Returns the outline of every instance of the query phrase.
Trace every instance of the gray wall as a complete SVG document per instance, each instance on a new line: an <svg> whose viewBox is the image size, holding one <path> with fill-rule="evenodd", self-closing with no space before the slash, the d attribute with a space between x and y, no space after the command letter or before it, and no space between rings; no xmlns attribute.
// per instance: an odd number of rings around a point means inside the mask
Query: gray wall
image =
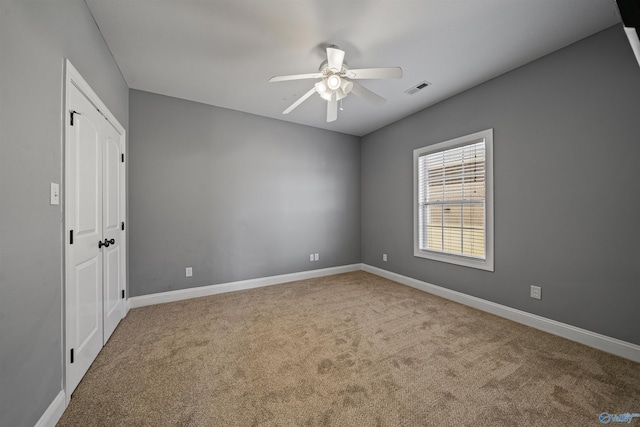
<svg viewBox="0 0 640 427"><path fill-rule="evenodd" d="M130 94L130 241L130 295L134 296L356 263L360 262L360 140L355 137L150 93L132 90ZM320 253L320 261L309 262L309 253ZM193 267L193 277L185 278L185 267Z"/></svg>
<svg viewBox="0 0 640 427"><path fill-rule="evenodd" d="M620 26L616 26L522 67L364 137L362 141L362 262L401 274L640 345L640 226L640 199L638 195L640 146L640 70ZM488 128L494 128L495 202L495 273L487 272L414 257L412 251L412 150ZM542 285L542 301L529 298L529 284ZM382 253L389 253L389 262L382 262Z"/></svg>
<svg viewBox="0 0 640 427"><path fill-rule="evenodd" d="M63 387L62 334L62 206L49 206L49 182L62 183L62 105L64 57L68 57L126 129L128 125L128 89L83 0L48 1L1 1L0 6L0 385L0 426L33 426Z"/></svg>

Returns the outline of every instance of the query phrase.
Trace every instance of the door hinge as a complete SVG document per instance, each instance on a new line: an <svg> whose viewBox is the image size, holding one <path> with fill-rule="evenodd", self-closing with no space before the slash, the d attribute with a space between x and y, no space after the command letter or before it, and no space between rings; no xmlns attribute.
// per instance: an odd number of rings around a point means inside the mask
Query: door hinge
<svg viewBox="0 0 640 427"><path fill-rule="evenodd" d="M125 290L122 290L122 299L125 299Z"/></svg>
<svg viewBox="0 0 640 427"><path fill-rule="evenodd" d="M73 230L70 230L70 244L73 244Z"/></svg>
<svg viewBox="0 0 640 427"><path fill-rule="evenodd" d="M73 126L74 124L74 114L81 114L74 110L71 110L70 113L70 125Z"/></svg>
<svg viewBox="0 0 640 427"><path fill-rule="evenodd" d="M70 363L74 363L74 350L73 347L70 351Z"/></svg>
<svg viewBox="0 0 640 427"><path fill-rule="evenodd" d="M125 223L123 222L121 222L121 230L125 230Z"/></svg>
<svg viewBox="0 0 640 427"><path fill-rule="evenodd" d="M121 155L121 162L124 162L124 158L125 156L123 152Z"/></svg>

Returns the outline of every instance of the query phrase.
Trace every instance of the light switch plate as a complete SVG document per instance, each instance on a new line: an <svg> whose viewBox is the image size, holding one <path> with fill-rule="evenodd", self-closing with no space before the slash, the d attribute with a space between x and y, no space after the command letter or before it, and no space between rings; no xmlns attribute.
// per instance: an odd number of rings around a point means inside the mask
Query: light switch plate
<svg viewBox="0 0 640 427"><path fill-rule="evenodd" d="M50 205L59 205L60 203L59 189L59 185L60 184L51 182L50 185Z"/></svg>

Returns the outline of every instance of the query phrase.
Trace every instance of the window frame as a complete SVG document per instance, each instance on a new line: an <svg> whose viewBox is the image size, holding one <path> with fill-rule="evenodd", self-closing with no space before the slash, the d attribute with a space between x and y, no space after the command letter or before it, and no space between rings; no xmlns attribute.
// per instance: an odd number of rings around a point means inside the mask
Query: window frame
<svg viewBox="0 0 640 427"><path fill-rule="evenodd" d="M493 128L482 131L416 149L413 153L413 175L414 195L413 200L414 228L413 232L414 238L414 256L427 259L459 265L494 272L494 191L493 156ZM481 142L483 139L485 144L485 259L458 254L451 254L420 248L420 207L419 202L420 198L419 191L419 159L423 156Z"/></svg>

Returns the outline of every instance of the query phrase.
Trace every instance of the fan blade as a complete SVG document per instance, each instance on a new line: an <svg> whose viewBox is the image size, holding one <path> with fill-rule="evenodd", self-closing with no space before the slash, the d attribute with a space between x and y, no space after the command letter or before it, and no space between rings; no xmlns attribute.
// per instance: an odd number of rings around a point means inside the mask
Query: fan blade
<svg viewBox="0 0 640 427"><path fill-rule="evenodd" d="M341 72L343 64L345 53L344 51L339 49L335 47L327 47L328 68L333 70L337 72Z"/></svg>
<svg viewBox="0 0 640 427"><path fill-rule="evenodd" d="M336 120L337 118L337 98L335 93L336 92L332 93L331 100L327 102L327 122L331 122Z"/></svg>
<svg viewBox="0 0 640 427"><path fill-rule="evenodd" d="M316 91L315 87L314 87L297 100L290 106L287 109L283 111L283 114L287 114L289 113L303 102L308 98L315 93L316 93Z"/></svg>
<svg viewBox="0 0 640 427"><path fill-rule="evenodd" d="M390 67L386 68L378 68L356 69L351 69L346 72L346 77L353 79L380 79L401 78L403 74L402 68L398 67Z"/></svg>
<svg viewBox="0 0 640 427"><path fill-rule="evenodd" d="M380 96L361 85L352 81L353 84L352 93L354 93L358 96L363 98L369 102L373 104L381 104L386 103L386 100Z"/></svg>
<svg viewBox="0 0 640 427"><path fill-rule="evenodd" d="M276 82L293 80L308 79L322 78L323 77L322 73L311 73L307 74L288 75L284 76L275 76L270 79L269 82Z"/></svg>

